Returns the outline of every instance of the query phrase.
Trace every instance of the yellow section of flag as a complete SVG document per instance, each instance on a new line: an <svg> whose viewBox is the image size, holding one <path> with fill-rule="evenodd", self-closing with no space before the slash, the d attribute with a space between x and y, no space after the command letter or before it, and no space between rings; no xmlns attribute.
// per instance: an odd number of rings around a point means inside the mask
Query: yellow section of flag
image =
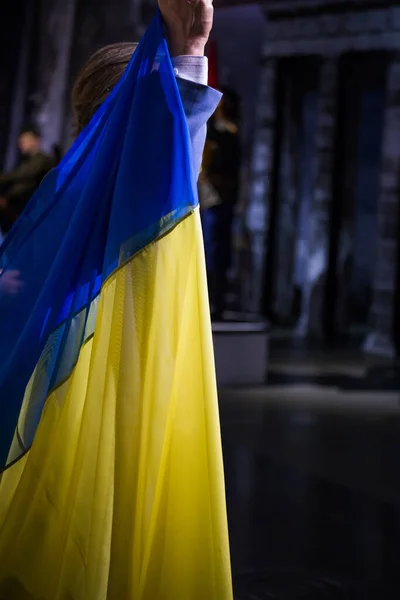
<svg viewBox="0 0 400 600"><path fill-rule="evenodd" d="M34 600L232 600L232 594L220 430L200 219L197 210L166 236L148 246L107 280L101 292L94 336L83 345L73 374L49 396L30 452L3 474L0 486L0 600Z"/></svg>

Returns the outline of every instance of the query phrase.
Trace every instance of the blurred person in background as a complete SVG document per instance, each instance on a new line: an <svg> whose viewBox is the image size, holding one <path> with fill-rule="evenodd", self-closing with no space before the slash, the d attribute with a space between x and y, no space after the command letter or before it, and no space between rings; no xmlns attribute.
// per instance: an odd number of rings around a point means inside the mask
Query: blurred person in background
<svg viewBox="0 0 400 600"><path fill-rule="evenodd" d="M23 129L18 138L18 147L22 156L20 164L13 170L7 173L0 174L0 228L3 235L7 234L17 219L23 211L29 200L38 187L45 176L56 164L56 157L45 154L41 149L41 138L39 133L33 126L28 126Z"/></svg>
<svg viewBox="0 0 400 600"><path fill-rule="evenodd" d="M228 279L228 272L231 265L232 253L232 234L235 209L239 195L241 159L239 126L240 122L240 100L236 92L228 88L222 88L223 97L215 113L209 123L199 187L200 202L203 210L202 217L206 252L212 316L215 321L223 318Z"/></svg>

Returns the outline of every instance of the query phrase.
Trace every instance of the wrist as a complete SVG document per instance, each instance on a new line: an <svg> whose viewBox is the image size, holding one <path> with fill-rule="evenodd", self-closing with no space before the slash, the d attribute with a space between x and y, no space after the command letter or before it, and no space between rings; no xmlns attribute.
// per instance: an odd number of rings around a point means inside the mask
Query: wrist
<svg viewBox="0 0 400 600"><path fill-rule="evenodd" d="M201 41L202 42L193 42L185 46L183 55L188 56L194 56L201 57L205 55L205 43Z"/></svg>
<svg viewBox="0 0 400 600"><path fill-rule="evenodd" d="M172 58L179 56L188 56L201 57L205 55L205 43L201 41L194 41L192 42L183 43L179 44L169 43L169 48L170 54Z"/></svg>

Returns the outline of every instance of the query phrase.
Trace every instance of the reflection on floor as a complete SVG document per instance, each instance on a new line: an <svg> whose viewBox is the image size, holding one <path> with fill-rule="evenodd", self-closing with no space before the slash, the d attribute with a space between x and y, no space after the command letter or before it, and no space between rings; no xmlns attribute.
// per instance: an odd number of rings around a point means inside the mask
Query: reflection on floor
<svg viewBox="0 0 400 600"><path fill-rule="evenodd" d="M397 366L368 361L357 352L324 353L317 351L307 353L273 344L269 385L261 389L220 390L220 401L233 569L236 600L282 599L287 600L342 598L360 600L398 600L400 592L400 574L398 565L400 556L400 397Z"/></svg>

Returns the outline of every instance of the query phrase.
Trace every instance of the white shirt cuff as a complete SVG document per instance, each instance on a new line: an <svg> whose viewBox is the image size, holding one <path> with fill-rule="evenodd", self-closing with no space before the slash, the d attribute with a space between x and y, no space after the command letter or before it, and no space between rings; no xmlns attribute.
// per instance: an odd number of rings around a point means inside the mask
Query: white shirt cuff
<svg viewBox="0 0 400 600"><path fill-rule="evenodd" d="M176 77L178 77L198 84L207 85L208 81L208 58L204 56L179 56L172 58L172 64Z"/></svg>

